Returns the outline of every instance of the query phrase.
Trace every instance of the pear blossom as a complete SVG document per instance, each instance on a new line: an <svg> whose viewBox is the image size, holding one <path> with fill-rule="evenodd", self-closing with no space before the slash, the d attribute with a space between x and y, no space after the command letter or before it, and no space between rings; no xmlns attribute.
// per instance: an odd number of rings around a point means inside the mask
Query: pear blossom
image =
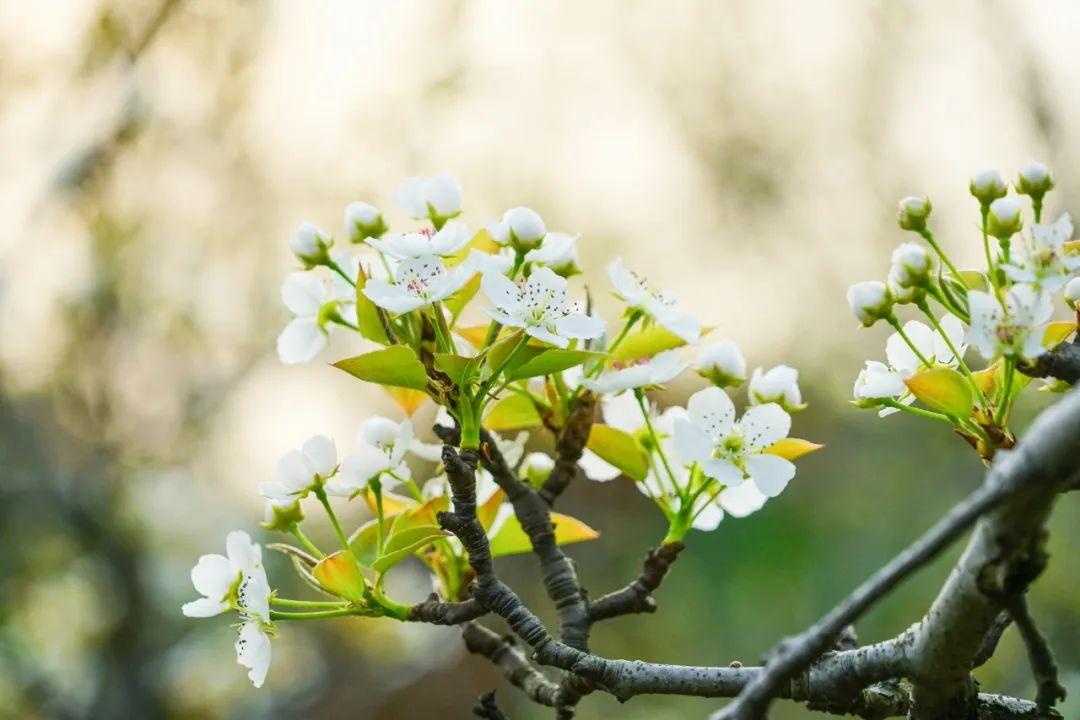
<svg viewBox="0 0 1080 720"><path fill-rule="evenodd" d="M872 326L877 320L885 318L891 313L893 300L889 289L883 281L866 281L850 285L846 295L848 303L853 313L862 325L866 327Z"/></svg>
<svg viewBox="0 0 1080 720"><path fill-rule="evenodd" d="M331 320L338 318L347 322L355 323L356 305L343 299L351 296L353 290L341 277L332 278L330 288L315 272L296 272L288 275L281 288L281 297L286 307L295 315L278 336L276 346L279 359L285 364L299 364L311 361L327 346L329 337L335 325ZM355 269L359 262L345 261Z"/></svg>
<svg viewBox="0 0 1080 720"><path fill-rule="evenodd" d="M344 212L344 223L349 235L350 242L357 243L371 237L378 237L386 231L387 227L378 208L362 201L356 201L347 205Z"/></svg>
<svg viewBox="0 0 1080 720"><path fill-rule="evenodd" d="M600 337L604 331L603 319L591 317L578 310L576 305L568 303L568 281L547 267L536 268L523 285L516 284L502 274L490 273L482 276L481 287L496 308L486 310L489 315L504 326L522 328L526 334L562 348L567 347L571 339L587 339Z"/></svg>
<svg viewBox="0 0 1080 720"><path fill-rule="evenodd" d="M501 221L497 223L489 221L486 225L489 233L496 242L501 245L510 245L521 251L529 251L540 247L547 233L543 220L535 211L526 207L515 207L505 212Z"/></svg>
<svg viewBox="0 0 1080 720"><path fill-rule="evenodd" d="M381 238L371 237L366 238L367 243L384 254L397 259L420 258L435 256L447 257L454 254L467 245L471 239L469 231L463 223L450 220L437 231L426 229L416 232L387 234Z"/></svg>
<svg viewBox="0 0 1080 720"><path fill-rule="evenodd" d="M1038 292L1054 292L1066 284L1071 273L1080 269L1080 256L1070 256L1066 254L1065 244L1073 235L1073 227L1069 213L1063 213L1054 224L1033 224L1025 241L1013 247L1013 263L1004 263L999 266L1012 281L1028 285Z"/></svg>
<svg viewBox="0 0 1080 720"><path fill-rule="evenodd" d="M440 258L433 256L418 257L410 257L401 261L396 270L396 279L392 282L378 278L371 278L365 283L362 292L376 305L394 313L403 313L441 301L458 291L475 275L475 261L470 257L449 271Z"/></svg>
<svg viewBox="0 0 1080 720"><path fill-rule="evenodd" d="M917 231L925 227L926 221L932 210L932 206L928 198L924 196L908 196L899 201L897 217L901 229Z"/></svg>
<svg viewBox="0 0 1080 720"><path fill-rule="evenodd" d="M308 268L318 265L323 264L328 256L328 251L333 242L328 234L310 222L303 222L290 240L290 248L296 257Z"/></svg>
<svg viewBox="0 0 1080 720"><path fill-rule="evenodd" d="M964 342L965 331L961 321L951 314L941 316L939 323L944 332L945 336L919 321L908 321L903 327L904 332L922 355L932 363L953 367L957 366L958 362L946 340L946 336L962 355L966 349ZM898 332L893 332L886 341L886 355L890 366L905 378L909 377L920 369L922 362L911 347Z"/></svg>
<svg viewBox="0 0 1080 720"><path fill-rule="evenodd" d="M683 361L679 350L667 350L641 362L603 373L597 378L584 380L585 387L599 394L616 393L630 389L643 388L662 385L674 379L688 367L689 363Z"/></svg>
<svg viewBox="0 0 1080 720"><path fill-rule="evenodd" d="M1067 284L1064 291L1064 298L1072 305L1076 305L1080 299L1080 276L1076 277L1073 277Z"/></svg>
<svg viewBox="0 0 1080 720"><path fill-rule="evenodd" d="M901 287L923 286L928 283L932 264L927 251L920 244L910 242L902 244L895 249L891 257L892 267L889 278L895 278L896 284Z"/></svg>
<svg viewBox="0 0 1080 720"><path fill-rule="evenodd" d="M1024 360L1033 360L1046 352L1042 343L1045 323L1050 319L1054 309L1046 296L1038 292L1028 285L1017 285L1009 288L1005 296L1005 309L992 295L979 291L968 291L968 299L971 321L967 336L967 342L976 347L985 359L991 360L999 355L1018 357Z"/></svg>
<svg viewBox="0 0 1080 720"><path fill-rule="evenodd" d="M708 532L716 529L727 515L737 518L745 517L761 509L769 498L752 483L745 482L736 486L724 487L718 491L711 489L701 492L695 500L691 526L695 529Z"/></svg>
<svg viewBox="0 0 1080 720"><path fill-rule="evenodd" d="M271 659L270 636L273 632L269 610L271 591L262 562L260 546L251 542L250 536L242 531L233 531L226 537L226 555L212 554L202 556L191 572L192 584L203 597L183 605L182 611L185 616L196 618L212 617L234 608L239 614L242 620L235 646L238 663L249 669L249 677L255 687L261 687L267 674Z"/></svg>
<svg viewBox="0 0 1080 720"><path fill-rule="evenodd" d="M616 258L607 268L608 276L614 287L616 296L625 303L630 309L639 311L688 343L696 343L700 336L700 325L697 319L680 311L678 299L666 292L651 289L643 278L625 267L621 258Z"/></svg>
<svg viewBox="0 0 1080 720"><path fill-rule="evenodd" d="M745 381L747 374L747 364L739 346L734 341L728 340L711 343L702 349L694 366L696 372L719 386L736 386Z"/></svg>
<svg viewBox="0 0 1080 720"><path fill-rule="evenodd" d="M908 391L900 372L878 361L866 361L864 369L860 371L853 388L853 396L858 400L879 400L883 398L897 398Z"/></svg>
<svg viewBox="0 0 1080 720"><path fill-rule="evenodd" d="M801 391L798 384L798 370L786 365L779 365L766 371L759 367L755 369L751 378L748 389L749 401L751 405L758 405L768 403L776 403L789 413L806 408L802 401Z"/></svg>
<svg viewBox="0 0 1080 720"><path fill-rule="evenodd" d="M337 469L337 455L335 443L331 438L317 434L305 441L299 450L291 450L280 458L277 465L276 481L259 483L259 490L262 496L282 507L305 495L314 486L321 484L334 475Z"/></svg>
<svg viewBox="0 0 1080 720"><path fill-rule="evenodd" d="M579 236L558 232L551 232L546 234L540 246L528 251L525 256L525 261L549 267L556 273L565 277L579 273L577 243Z"/></svg>
<svg viewBox="0 0 1080 720"><path fill-rule="evenodd" d="M990 234L1003 239L1007 238L1020 231L1023 224L1020 205L1015 197L1002 197L991 203L989 207L988 220L988 227Z"/></svg>
<svg viewBox="0 0 1080 720"><path fill-rule="evenodd" d="M370 481L389 473L404 478L410 474L405 458L413 443L413 427L411 421L407 419L399 423L382 416L373 416L363 423L357 437L357 450L344 458L335 480L327 485L327 493L347 496L366 487ZM392 484L396 484L396 479L392 478Z"/></svg>
<svg viewBox="0 0 1080 720"><path fill-rule="evenodd" d="M1007 193L1007 186L999 171L995 169L987 169L976 174L970 179L969 187L970 193L986 206L997 198L1004 197Z"/></svg>
<svg viewBox="0 0 1080 720"><path fill-rule="evenodd" d="M432 177L408 177L393 195L393 200L408 214L415 219L429 219L439 221L459 215L462 209L462 191L459 182L446 172Z"/></svg>
<svg viewBox="0 0 1080 720"><path fill-rule="evenodd" d="M795 464L779 456L762 453L766 449L788 435L791 423L790 415L774 402L750 407L737 422L734 405L724 389L711 386L692 395L688 402L686 419L676 419L674 426L674 444L678 454L687 463L698 462L704 474L727 486L738 486L748 477L761 492L770 497L778 495L786 486L795 473Z"/></svg>

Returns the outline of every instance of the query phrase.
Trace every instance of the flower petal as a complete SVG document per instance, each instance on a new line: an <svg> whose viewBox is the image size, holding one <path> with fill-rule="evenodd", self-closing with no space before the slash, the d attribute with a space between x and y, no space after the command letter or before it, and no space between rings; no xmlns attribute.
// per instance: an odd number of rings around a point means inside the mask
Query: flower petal
<svg viewBox="0 0 1080 720"><path fill-rule="evenodd" d="M599 482L605 482L613 480L617 478L622 474L620 470L614 466L608 463L591 451L586 448L583 452L578 462L588 479Z"/></svg>
<svg viewBox="0 0 1080 720"><path fill-rule="evenodd" d="M732 487L728 487L721 491L718 497L718 502L724 510L734 517L740 518L745 517L761 509L768 499L757 487L752 481Z"/></svg>
<svg viewBox="0 0 1080 720"><path fill-rule="evenodd" d="M326 286L321 278L312 272L295 272L287 276L281 288L281 297L287 308L297 316L315 315L326 300L327 296Z"/></svg>
<svg viewBox="0 0 1080 720"><path fill-rule="evenodd" d="M248 677L256 688L260 688L264 683L271 661L271 650L270 641L266 634L262 631L257 621L249 620L241 626L235 648L238 664L249 669Z"/></svg>
<svg viewBox="0 0 1080 720"><path fill-rule="evenodd" d="M187 617L194 618L204 618L216 616L228 610L229 606L228 602L221 600L215 600L208 597L204 597L184 604L181 609L183 614Z"/></svg>
<svg viewBox="0 0 1080 720"><path fill-rule="evenodd" d="M744 475L742 471L727 459L708 458L700 462L702 471L708 476L713 478L726 487L735 487L744 483Z"/></svg>
<svg viewBox="0 0 1080 720"><path fill-rule="evenodd" d="M501 274L487 273L482 276L481 283L481 288L490 301L499 309L510 314L517 314L520 310L520 295L518 287L508 278Z"/></svg>
<svg viewBox="0 0 1080 720"><path fill-rule="evenodd" d="M409 293L397 285L393 285L379 278L371 278L364 285L362 293L376 305L393 313L402 313L411 311L426 304L423 298Z"/></svg>
<svg viewBox="0 0 1080 720"><path fill-rule="evenodd" d="M794 476L796 471L795 465L786 459L771 455L762 454L749 456L746 460L747 471L752 481L762 493L769 497L774 497L780 494Z"/></svg>
<svg viewBox="0 0 1080 720"><path fill-rule="evenodd" d="M791 416L774 402L761 405L754 406L746 410L739 422L743 432L745 447L748 452L755 452L765 449L786 436L790 430L791 424Z"/></svg>
<svg viewBox="0 0 1080 720"><path fill-rule="evenodd" d="M680 419L674 422L674 445L677 453L682 461L688 463L705 461L711 457L715 449L715 443L700 426L688 420Z"/></svg>
<svg viewBox="0 0 1080 720"><path fill-rule="evenodd" d="M587 339L600 337L604 332L606 323L600 318L593 317L580 313L573 313L559 318L556 323L557 333L562 336L575 339Z"/></svg>
<svg viewBox="0 0 1080 720"><path fill-rule="evenodd" d="M261 569L261 548L252 542L250 537L245 531L232 531L226 537L226 553L233 569L246 574L252 574Z"/></svg>
<svg viewBox="0 0 1080 720"><path fill-rule="evenodd" d="M287 324L277 340L276 347L279 358L285 364L297 364L309 362L317 356L327 345L327 335L319 326L317 320L314 316L304 316L295 318Z"/></svg>
<svg viewBox="0 0 1080 720"><path fill-rule="evenodd" d="M291 493L299 492L311 485L316 471L304 454L296 449L282 456L277 463L277 480Z"/></svg>
<svg viewBox="0 0 1080 720"><path fill-rule="evenodd" d="M191 571L192 584L198 592L207 598L217 601L222 600L228 593L232 585L236 580L238 572L224 555L216 554L202 555Z"/></svg>
<svg viewBox="0 0 1080 720"><path fill-rule="evenodd" d="M692 422L703 430L712 440L717 441L729 433L734 424L735 408L730 398L723 389L716 387L711 387L697 392L689 398L687 409Z"/></svg>
<svg viewBox="0 0 1080 720"><path fill-rule="evenodd" d="M305 441L301 448L302 453L308 460L314 472L323 477L328 477L334 470L337 465L337 458L335 442L330 438L322 435L316 435Z"/></svg>

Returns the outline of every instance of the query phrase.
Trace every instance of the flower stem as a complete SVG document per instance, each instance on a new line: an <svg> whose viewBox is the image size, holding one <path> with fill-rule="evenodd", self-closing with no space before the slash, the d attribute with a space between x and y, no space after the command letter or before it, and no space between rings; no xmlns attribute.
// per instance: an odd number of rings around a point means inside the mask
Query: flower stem
<svg viewBox="0 0 1080 720"><path fill-rule="evenodd" d="M442 352L453 354L457 353L453 342L452 337L443 312L441 303L436 302L432 304L433 327L436 334L436 340Z"/></svg>
<svg viewBox="0 0 1080 720"><path fill-rule="evenodd" d="M293 612L270 611L270 620L297 620L318 619L338 617L363 614L354 608L341 608L341 609L310 612L303 613Z"/></svg>
<svg viewBox="0 0 1080 720"><path fill-rule="evenodd" d="M372 489L375 498L377 525L376 552L376 557L381 557L383 553L384 539L384 515L381 480L376 477L371 480L369 484Z"/></svg>
<svg viewBox="0 0 1080 720"><path fill-rule="evenodd" d="M935 251L958 280L961 277L959 272L955 266L938 244L933 234L928 227L924 226L919 230L920 234Z"/></svg>
<svg viewBox="0 0 1080 720"><path fill-rule="evenodd" d="M941 290L932 283L927 285L927 292L939 302L949 312L965 322L970 322L970 315L959 308L948 299Z"/></svg>
<svg viewBox="0 0 1080 720"><path fill-rule="evenodd" d="M381 587L381 578L375 584L373 591L373 595L378 604L385 610L387 615L399 620L404 620L408 618L409 606L398 603L386 596Z"/></svg>
<svg viewBox="0 0 1080 720"><path fill-rule="evenodd" d="M660 442L660 438L656 432L651 420L645 398L644 390L637 388L634 392L638 405L641 410L645 424L654 448L662 463L668 475L672 485L679 497L683 498L683 493L677 482L672 469Z"/></svg>
<svg viewBox="0 0 1080 720"><path fill-rule="evenodd" d="M324 488L320 487L315 487L314 493L324 508L344 550L349 550L350 547L348 539L326 495Z"/></svg>
<svg viewBox="0 0 1080 720"><path fill-rule="evenodd" d="M1011 395L1015 372L1015 363L1011 358L1006 358L1005 363L1005 376L1000 400L994 416L995 423L1000 426L1008 412L1008 409L1011 404Z"/></svg>
<svg viewBox="0 0 1080 720"><path fill-rule="evenodd" d="M940 413L906 405L890 398L882 398L879 400L882 405L889 407L914 415L941 421L953 426L953 423L947 415Z"/></svg>
<svg viewBox="0 0 1080 720"><path fill-rule="evenodd" d="M311 542L301 530L298 523L293 522L290 526L290 530L304 548L308 550L313 555L318 558L322 558L326 556L315 544Z"/></svg>
<svg viewBox="0 0 1080 720"><path fill-rule="evenodd" d="M981 388L975 380L973 374L962 357L962 355L942 327L937 319L931 311L928 304L924 298L916 302L917 307L926 315L937 332L942 338L954 357L957 361L958 366L972 387L978 397L981 399L984 406L988 405L988 400L983 392Z"/></svg>
<svg viewBox="0 0 1080 720"><path fill-rule="evenodd" d="M322 608L341 609L345 607L346 603L342 602L324 601L314 601L273 597L270 604L288 607L309 608Z"/></svg>
<svg viewBox="0 0 1080 720"><path fill-rule="evenodd" d="M988 269L988 273L991 283L995 290L995 296L998 289L997 269L990 249L988 223L989 205L985 203L981 205L981 229L985 255Z"/></svg>
<svg viewBox="0 0 1080 720"><path fill-rule="evenodd" d="M492 370L489 378L481 385L476 394L476 398L481 404L481 409L486 401L485 397L497 381L499 377L523 349L527 345L529 336L522 331L520 338L517 343L498 366Z"/></svg>
<svg viewBox="0 0 1080 720"><path fill-rule="evenodd" d="M897 332L923 364L928 368L932 367L932 364L925 356L909 337L903 329L898 320L894 314L890 314L887 320L896 330Z"/></svg>
<svg viewBox="0 0 1080 720"><path fill-rule="evenodd" d="M355 287L356 283L340 266L337 262L327 257L326 262L326 266L343 278L351 286Z"/></svg>

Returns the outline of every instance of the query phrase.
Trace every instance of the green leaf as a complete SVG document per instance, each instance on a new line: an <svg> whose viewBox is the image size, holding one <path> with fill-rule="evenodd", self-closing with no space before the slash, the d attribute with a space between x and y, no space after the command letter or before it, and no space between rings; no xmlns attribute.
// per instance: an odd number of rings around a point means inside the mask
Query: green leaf
<svg viewBox="0 0 1080 720"><path fill-rule="evenodd" d="M961 270L958 277L950 273L949 275L950 279L957 279L969 289L984 291L988 289L989 285L986 277L981 271L975 270Z"/></svg>
<svg viewBox="0 0 1080 720"><path fill-rule="evenodd" d="M649 357L661 352L686 345L686 341L657 323L652 323L647 326L638 328L631 331L611 354L612 360L621 361ZM703 328L702 335L706 334L709 330Z"/></svg>
<svg viewBox="0 0 1080 720"><path fill-rule="evenodd" d="M388 345L389 341L379 317L379 311L376 305L361 292L368 279L361 263L355 288L357 316L359 330L362 336L379 344Z"/></svg>
<svg viewBox="0 0 1080 720"><path fill-rule="evenodd" d="M392 534L387 541L382 555L373 562L371 566L376 572L383 573L421 548L442 537L446 537L450 534L437 525L421 525L403 530Z"/></svg>
<svg viewBox="0 0 1080 720"><path fill-rule="evenodd" d="M487 429L500 432L505 431L533 427L541 424L541 418L532 399L520 394L510 394L500 399L493 404L485 415L484 425Z"/></svg>
<svg viewBox="0 0 1080 720"><path fill-rule="evenodd" d="M584 350L552 348L544 351L522 363L515 366L508 374L508 379L517 380L556 373L579 365L591 357L603 357L603 354Z"/></svg>
<svg viewBox="0 0 1080 720"><path fill-rule="evenodd" d="M494 343L490 348L487 354L486 361L489 368L493 369L501 366L520 341L522 336L521 332L514 332ZM518 352L514 360L513 366L517 366L542 353L544 348L534 345L527 345Z"/></svg>
<svg viewBox="0 0 1080 720"><path fill-rule="evenodd" d="M613 465L629 477L637 481L644 481L648 471L648 458L643 448L632 436L616 428L602 424L593 424L587 443L587 447L608 463Z"/></svg>
<svg viewBox="0 0 1080 720"><path fill-rule="evenodd" d="M515 515L511 513L505 516L505 521L496 528L490 539L492 557L497 557L532 552L532 544ZM578 519L558 513L551 513L551 520L555 527L555 538L557 546L590 540L599 537L599 533Z"/></svg>
<svg viewBox="0 0 1080 720"><path fill-rule="evenodd" d="M377 558L378 530L378 524L377 519L373 518L361 526L349 539L350 548L359 562L370 568ZM384 530L389 527L389 521L387 521Z"/></svg>
<svg viewBox="0 0 1080 720"><path fill-rule="evenodd" d="M440 370L450 377L451 381L458 387L462 386L464 378L471 374L470 366L474 359L468 357L444 353L434 353L434 360L436 368Z"/></svg>
<svg viewBox="0 0 1080 720"><path fill-rule="evenodd" d="M936 368L922 371L904 381L915 397L927 408L958 418L967 418L972 414L973 396L971 387L960 373L950 368Z"/></svg>
<svg viewBox="0 0 1080 720"><path fill-rule="evenodd" d="M396 345L336 362L334 366L362 380L386 386L400 387L423 390L427 387L428 379L425 369L415 353L409 346Z"/></svg>
<svg viewBox="0 0 1080 720"><path fill-rule="evenodd" d="M366 582L361 573L356 560L352 553L344 549L320 560L312 572L313 576L325 589L333 594L355 603L363 603L365 592Z"/></svg>

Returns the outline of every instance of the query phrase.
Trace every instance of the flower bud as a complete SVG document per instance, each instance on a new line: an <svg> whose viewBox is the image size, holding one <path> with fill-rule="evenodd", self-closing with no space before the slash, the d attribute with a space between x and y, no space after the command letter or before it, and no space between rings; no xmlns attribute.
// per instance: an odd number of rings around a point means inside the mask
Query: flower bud
<svg viewBox="0 0 1080 720"><path fill-rule="evenodd" d="M290 248L296 257L308 268L324 264L329 260L328 250L333 243L332 239L323 231L312 223L305 222L301 224L290 241Z"/></svg>
<svg viewBox="0 0 1080 720"><path fill-rule="evenodd" d="M1047 167L1041 163L1033 162L1020 169L1016 183L1017 192L1030 196L1034 199L1040 199L1055 186L1053 177Z"/></svg>
<svg viewBox="0 0 1080 720"><path fill-rule="evenodd" d="M866 327L872 326L877 320L885 318L891 313L893 298L886 284L880 281L864 281L850 286L847 292L847 300L852 311L858 320Z"/></svg>
<svg viewBox="0 0 1080 720"><path fill-rule="evenodd" d="M265 508L265 518L261 525L264 529L272 531L290 532L293 525L299 523L305 518L298 499L292 499L289 503L279 504L272 500L267 500Z"/></svg>
<svg viewBox="0 0 1080 720"><path fill-rule="evenodd" d="M1067 284L1064 290L1064 296L1070 305L1078 306L1078 310L1080 310L1080 276L1076 277L1073 277Z"/></svg>
<svg viewBox="0 0 1080 720"><path fill-rule="evenodd" d="M932 209L932 205L927 197L908 196L902 199L899 203L897 216L900 227L905 230L919 231L924 228Z"/></svg>
<svg viewBox="0 0 1080 720"><path fill-rule="evenodd" d="M439 227L445 220L458 216L462 210L462 190L458 180L444 173L433 177L411 177L406 179L394 194L393 200L414 219L430 219Z"/></svg>
<svg viewBox="0 0 1080 720"><path fill-rule="evenodd" d="M894 265L890 270L887 280L887 285L890 293L895 304L903 305L917 302L924 298L926 294L925 285L909 285L901 284L900 279L900 273L905 272L899 267Z"/></svg>
<svg viewBox="0 0 1080 720"><path fill-rule="evenodd" d="M988 205L996 199L1003 197L1007 194L1007 186L999 171L995 169L988 169L978 173L971 178L969 188L972 195L979 200L982 205Z"/></svg>
<svg viewBox="0 0 1080 720"><path fill-rule="evenodd" d="M533 452L526 455L520 472L523 478L536 488L542 486L554 468L555 464L553 459L548 454L541 452Z"/></svg>
<svg viewBox="0 0 1080 720"><path fill-rule="evenodd" d="M501 245L511 245L520 252L527 252L540 246L546 234L546 229L542 218L534 211L526 207L516 207L506 211L500 223L489 225L488 229L494 240Z"/></svg>
<svg viewBox="0 0 1080 720"><path fill-rule="evenodd" d="M379 210L370 204L359 201L355 201L345 207L345 225L349 234L350 242L359 243L370 237L379 237L387 230L387 226L383 219Z"/></svg>
<svg viewBox="0 0 1080 720"><path fill-rule="evenodd" d="M696 372L719 387L736 387L746 380L747 372L746 362L740 349L735 342L728 340L708 344L701 352L694 366Z"/></svg>
<svg viewBox="0 0 1080 720"><path fill-rule="evenodd" d="M765 372L760 367L755 369L749 384L748 393L751 405L770 403L777 403L788 412L796 412L805 408L806 404L802 402L801 391L798 385L798 370L786 365L778 365Z"/></svg>
<svg viewBox="0 0 1080 720"><path fill-rule="evenodd" d="M892 268L890 272L890 278L894 279L897 285L904 288L922 286L926 285L929 281L929 274L932 268L931 260L924 247L916 243L903 243L895 249L891 256Z"/></svg>
<svg viewBox="0 0 1080 720"><path fill-rule="evenodd" d="M1023 223L1019 202L1013 197L1003 197L992 202L989 208L988 227L990 234L1000 239L1007 239L1021 230Z"/></svg>

